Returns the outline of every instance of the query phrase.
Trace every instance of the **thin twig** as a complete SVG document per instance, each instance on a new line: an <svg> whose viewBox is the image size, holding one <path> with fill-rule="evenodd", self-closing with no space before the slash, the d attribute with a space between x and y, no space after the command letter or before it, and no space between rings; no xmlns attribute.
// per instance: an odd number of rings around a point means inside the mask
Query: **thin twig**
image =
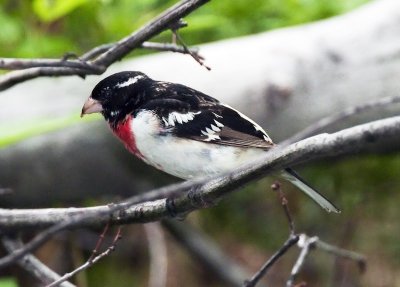
<svg viewBox="0 0 400 287"><path fill-rule="evenodd" d="M80 57L79 58L84 61L94 60L95 58L113 47L118 44L115 42L113 43L103 44L95 47L85 53Z"/></svg>
<svg viewBox="0 0 400 287"><path fill-rule="evenodd" d="M183 48L186 53L187 53L196 61L202 66L203 66L209 71L212 69L204 63L204 58L197 54L198 53L193 53L187 46L180 35L177 30L172 30L173 34L178 41L179 41Z"/></svg>
<svg viewBox="0 0 400 287"><path fill-rule="evenodd" d="M74 270L70 272L65 274L57 280L46 286L47 287L51 287L60 286L61 283L66 281L74 276L78 273L89 268L97 262L106 256L108 256L111 252L115 250L117 243L121 238L121 227L118 227L117 233L116 234L111 245L103 252L97 255L96 257L92 258L91 257L82 265Z"/></svg>
<svg viewBox="0 0 400 287"><path fill-rule="evenodd" d="M116 44L105 44L95 48L82 56L78 60L74 59L69 59L71 55L65 56L61 59L32 59L10 58L0 58L0 69L9 70L22 70L30 68L51 67L60 67L73 68L95 73L101 73L104 71L104 67L100 67L95 65L89 61L98 55L108 50ZM159 51L167 51L185 54L197 55L197 57L202 58L197 53L199 49L189 49L186 47L168 43L163 43L145 42L141 44L141 48Z"/></svg>
<svg viewBox="0 0 400 287"><path fill-rule="evenodd" d="M279 250L272 255L268 260L253 277L249 280L244 282L243 286L248 287L254 287L259 281L267 272L274 263L281 257L294 245L298 242L299 238L300 237L296 234L292 235L292 233L289 237Z"/></svg>
<svg viewBox="0 0 400 287"><path fill-rule="evenodd" d="M95 247L92 251L92 253L88 260L89 261L91 261L97 256L100 249L104 241L105 235L106 235L109 228L110 224L108 221L103 230L103 231L99 237Z"/></svg>
<svg viewBox="0 0 400 287"><path fill-rule="evenodd" d="M187 1L182 1L171 7L147 24L143 26L133 33L117 42L117 44L98 57L95 61L96 64L103 65L107 67L127 54L135 48L139 47L142 43L158 34L169 27L169 26L209 1L210 0L185 0Z"/></svg>
<svg viewBox="0 0 400 287"><path fill-rule="evenodd" d="M244 282L244 287L252 287L256 285L259 281L267 272L279 258L285 254L291 247L299 241L299 235L295 234L294 222L291 215L288 205L288 201L285 196L281 189L281 184L277 181L271 185L271 189L277 193L289 225L289 237L282 247L271 257L268 260L250 280Z"/></svg>
<svg viewBox="0 0 400 287"><path fill-rule="evenodd" d="M360 270L360 272L365 272L367 264L366 257L358 253L337 247L322 241L319 238L314 244L315 248L317 248L321 250L336 256L354 261L357 263Z"/></svg>
<svg viewBox="0 0 400 287"><path fill-rule="evenodd" d="M384 97L379 99L373 100L363 104L356 106L350 107L336 114L326 117L325 117L280 143L278 144L282 146L288 145L321 132L326 131L330 127L353 116L369 110L381 107L389 106L393 104L400 103L400 96L393 96L389 97Z"/></svg>
<svg viewBox="0 0 400 287"><path fill-rule="evenodd" d="M202 59L204 59L198 53L198 49L196 48L189 48L182 46L170 43L162 43L148 42L144 42L141 46L142 48L151 50L160 51L166 51L184 54L194 54L198 57Z"/></svg>
<svg viewBox="0 0 400 287"><path fill-rule="evenodd" d="M311 250L315 249L319 249L335 256L348 259L355 261L358 265L360 272L364 272L366 268L366 257L358 253L340 248L337 247L322 241L316 236L310 237L305 234L300 234L298 245L301 250L297 260L292 269L290 277L286 283L286 287L292 287L296 277L299 273L301 269L305 262L306 257Z"/></svg>
<svg viewBox="0 0 400 287"><path fill-rule="evenodd" d="M20 70L37 67L63 67L68 68L79 69L85 71L86 69L89 73L91 72L95 73L104 71L104 69L95 65L90 62L78 60L64 59L66 58L58 59L32 59L10 58L0 58L0 69L11 70Z"/></svg>
<svg viewBox="0 0 400 287"><path fill-rule="evenodd" d="M289 224L289 228L290 234L294 235L295 231L295 229L294 222L289 209L288 205L288 201L283 192L281 189L281 185L277 180L271 187L273 191L275 191L278 193L280 201L285 213L287 219Z"/></svg>
<svg viewBox="0 0 400 287"><path fill-rule="evenodd" d="M22 258L17 261L20 266L31 274L43 284L48 284L52 282L61 278L59 274L56 273L31 254L27 254ZM16 239L12 239L4 235L1 240L3 244L7 251L11 253L15 250L22 248L23 244L20 240ZM66 281L60 284L61 287L74 287L76 286Z"/></svg>
<svg viewBox="0 0 400 287"><path fill-rule="evenodd" d="M286 283L286 287L292 287L295 279L305 262L305 260L311 249L311 245L315 243L318 239L318 237L309 237L304 234L300 234L299 237L298 245L301 250L301 251L293 267L290 275L289 278Z"/></svg>

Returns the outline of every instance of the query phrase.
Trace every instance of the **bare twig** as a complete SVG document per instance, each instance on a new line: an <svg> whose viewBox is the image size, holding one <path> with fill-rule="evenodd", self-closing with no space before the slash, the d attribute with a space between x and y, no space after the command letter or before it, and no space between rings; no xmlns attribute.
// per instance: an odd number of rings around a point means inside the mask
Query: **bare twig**
<svg viewBox="0 0 400 287"><path fill-rule="evenodd" d="M286 287L292 287L296 278L305 262L307 256L312 249L319 247L323 250L336 256L347 258L355 261L359 264L361 271L365 265L365 258L360 254L339 248L326 243L319 240L317 236L310 237L305 234L296 234L294 228L294 222L288 206L288 201L281 189L279 182L275 182L271 187L273 190L278 192L279 197L290 227L290 235L288 239L280 249L271 257L268 260L250 280L244 282L243 286L248 287L254 287L259 281L268 271L278 259L284 255L294 244L297 244L301 251L291 271L291 273L286 283ZM306 286L302 284L297 286Z"/></svg>
<svg viewBox="0 0 400 287"><path fill-rule="evenodd" d="M19 265L26 270L41 282L44 284L48 284L60 278L60 275L59 275L45 265L39 260L34 256L30 254L24 255L24 257L17 261L18 265ZM11 237L3 236L1 240L3 244L7 251L11 253L15 250L22 248L23 244L20 240L14 239L9 238ZM72 287L76 286L69 282L65 281L58 286L65 287Z"/></svg>
<svg viewBox="0 0 400 287"><path fill-rule="evenodd" d="M106 235L109 228L109 223L108 221L103 230L103 231L99 237L95 247L92 251L92 253L90 257L89 257L87 261L92 261L98 254L99 250L101 247L104 241L105 235Z"/></svg>
<svg viewBox="0 0 400 287"><path fill-rule="evenodd" d="M295 279L305 262L306 257L312 249L319 249L335 256L338 257L349 259L357 263L361 272L364 272L366 267L366 261L365 256L358 253L343 249L332 245L322 241L316 236L310 237L305 234L300 234L299 237L298 246L301 250L297 260L292 269L291 274L286 284L287 287L292 287Z"/></svg>
<svg viewBox="0 0 400 287"><path fill-rule="evenodd" d="M165 287L167 283L167 276L168 264L167 249L165 240L161 224L157 222L152 223L144 224L144 228L147 238L149 245L150 268L149 275L149 280L148 287Z"/></svg>
<svg viewBox="0 0 400 287"><path fill-rule="evenodd" d="M85 53L81 56L79 58L84 61L95 60L95 58L113 47L118 44L115 42L113 43L103 44L95 47Z"/></svg>
<svg viewBox="0 0 400 287"><path fill-rule="evenodd" d="M212 69L204 63L204 58L199 55L198 54L191 51L187 46L180 35L177 30L172 30L173 34L178 41L179 41L183 48L186 53L187 53L196 61L202 66L203 66L209 71Z"/></svg>
<svg viewBox="0 0 400 287"><path fill-rule="evenodd" d="M301 251L293 267L289 278L286 283L286 287L292 287L295 279L298 274L299 273L301 268L304 264L306 257L309 253L311 248L311 245L315 243L318 239L317 237L309 237L304 234L301 234L297 243Z"/></svg>
<svg viewBox="0 0 400 287"><path fill-rule="evenodd" d="M35 60L3 59L3 63L0 62L0 66L12 68L25 68L24 70L14 71L8 73L0 77L0 91L11 87L18 83L41 76L56 76L77 75L84 78L86 75L97 74L101 74L113 63L119 60L135 49L141 47L143 43L158 34L167 29L174 23L210 0L183 0L170 8L130 35L113 44L102 45L94 48L86 53L77 60L57 60L51 59ZM192 53L190 50L185 53Z"/></svg>
<svg viewBox="0 0 400 287"><path fill-rule="evenodd" d="M160 33L162 31L166 29L172 24L176 22L202 5L208 2L210 0L186 0L178 3L167 10L153 20L130 35L118 41L116 46L113 47L101 55L95 60L96 64L107 66L120 59L127 54L133 49L138 47L145 41Z"/></svg>
<svg viewBox="0 0 400 287"><path fill-rule="evenodd" d="M288 201L281 189L281 185L277 180L271 187L272 189L278 193L281 204L283 208L289 224L289 231L291 235L294 235L295 231L295 229L294 222L289 209L288 205Z"/></svg>
<svg viewBox="0 0 400 287"><path fill-rule="evenodd" d="M288 201L285 196L281 189L281 184L277 181L271 185L271 189L277 193L281 202L281 205L284 210L285 216L287 217L289 225L289 237L279 250L272 256L268 260L250 280L244 282L243 286L247 287L251 287L255 286L274 264L277 260L281 257L295 244L299 241L299 235L295 234L294 223L288 205Z"/></svg>
<svg viewBox="0 0 400 287"><path fill-rule="evenodd" d="M278 170L301 163L329 156L349 154L377 144L398 143L400 139L400 116L380 120L346 129L332 134L322 134L302 141L287 147L273 149L257 161L223 176L209 179L201 179L191 182L185 182L157 189L147 193L135 196L118 204L110 206L100 206L88 208L42 209L28 209L16 210L0 209L0 228L4 231L35 227L35 228L48 226L56 224L38 235L22 249L16 251L0 259L0 268L14 261L38 247L60 230L85 226L98 226L110 220L110 224L119 224L137 222L146 222L158 220L170 216L166 202L168 196L173 202L177 213L184 213L214 205L219 199L247 183Z"/></svg>
<svg viewBox="0 0 400 287"><path fill-rule="evenodd" d="M366 257L358 253L337 247L322 241L319 238L313 245L317 248L321 250L336 256L339 257L351 260L356 262L358 265L360 272L365 272L367 263L366 262Z"/></svg>
<svg viewBox="0 0 400 287"><path fill-rule="evenodd" d="M64 59L32 59L10 58L0 58L0 69L13 70L20 70L37 67L61 67L77 69L81 70L95 73L100 72L100 73L104 70L89 62L78 60Z"/></svg>
<svg viewBox="0 0 400 287"><path fill-rule="evenodd" d="M161 43L149 42L145 42L140 46L143 48L151 50L160 51L166 51L184 54L194 54L198 56L196 57L202 58L198 53L198 49L196 48L189 48L170 43Z"/></svg>
<svg viewBox="0 0 400 287"><path fill-rule="evenodd" d="M267 272L274 263L281 257L294 245L298 242L299 238L300 237L296 234L292 235L292 233L289 237L279 250L271 256L268 260L253 277L249 280L244 282L243 286L248 287L254 287L259 281Z"/></svg>
<svg viewBox="0 0 400 287"><path fill-rule="evenodd" d="M331 116L325 117L301 131L280 143L281 146L289 145L290 144L321 132L326 131L330 127L336 124L353 116L372 109L388 106L393 104L400 103L400 96L392 96L390 97L386 97L375 100L356 106L350 107L338 113Z"/></svg>
<svg viewBox="0 0 400 287"><path fill-rule="evenodd" d="M201 263L211 272L228 286L241 286L245 278L249 278L251 274L248 270L246 270L223 252L214 241L201 231L196 229L187 223L181 222L174 220L163 220L162 224L179 243L189 252L191 256L197 259Z"/></svg>
<svg viewBox="0 0 400 287"><path fill-rule="evenodd" d="M102 73L104 69L89 62L91 59L115 46L117 44L105 44L95 48L83 55L77 60L68 59L64 57L61 59L32 59L10 58L0 58L0 69L9 70L21 70L30 68L53 67L61 67L78 69L82 70L86 70L89 72L98 73ZM158 51L167 51L185 54L194 54L201 58L198 54L198 49L189 49L189 48L168 43L163 43L145 42L141 44L141 48Z"/></svg>
<svg viewBox="0 0 400 287"><path fill-rule="evenodd" d="M118 241L119 240L121 239L121 227L119 227L111 245L103 252L92 258L92 256L87 260L85 264L84 264L72 271L63 275L63 276L58 279L50 284L49 284L45 287L53 287L60 286L60 284L71 278L78 273L89 268L97 262L106 256L107 256L113 251L114 251Z"/></svg>

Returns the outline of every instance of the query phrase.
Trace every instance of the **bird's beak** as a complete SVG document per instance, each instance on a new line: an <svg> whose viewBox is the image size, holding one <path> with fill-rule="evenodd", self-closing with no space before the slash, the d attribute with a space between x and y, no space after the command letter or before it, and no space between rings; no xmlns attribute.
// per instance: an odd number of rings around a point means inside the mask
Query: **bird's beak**
<svg viewBox="0 0 400 287"><path fill-rule="evenodd" d="M82 117L86 114L98 113L103 111L102 105L101 105L99 101L95 100L91 97L89 97L85 103L82 109L81 113L81 117Z"/></svg>

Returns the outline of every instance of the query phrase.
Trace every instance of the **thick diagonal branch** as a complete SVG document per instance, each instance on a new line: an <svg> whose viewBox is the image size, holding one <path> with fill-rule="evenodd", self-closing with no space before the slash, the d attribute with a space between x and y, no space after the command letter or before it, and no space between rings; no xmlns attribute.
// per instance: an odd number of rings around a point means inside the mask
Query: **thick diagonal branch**
<svg viewBox="0 0 400 287"><path fill-rule="evenodd" d="M238 169L224 176L192 182L185 182L157 189L144 194L135 196L118 204L85 208L16 209L0 209L0 231L24 230L28 228L40 228L51 226L50 228L39 234L22 248L0 259L0 268L11 263L37 248L58 232L64 229L88 226L98 226L109 221L113 224L120 224L156 221L170 216L170 207L174 206L176 213L186 213L214 205L223 197L242 186L261 177L286 167L326 157L350 154L367 149L372 146L390 144L400 147L400 116L397 116L368 123L350 128L331 134L322 134L285 147L273 149L258 161L249 165Z"/></svg>
<svg viewBox="0 0 400 287"><path fill-rule="evenodd" d="M97 226L106 223L109 219L110 212L114 212L110 222L118 224L156 221L169 216L166 202L168 197L175 196L173 200L175 211L179 213L188 212L213 205L225 195L243 185L287 166L291 166L322 158L355 153L367 149L372 146L388 144L397 145L400 141L400 116L397 116L368 123L350 128L331 134L323 134L312 137L283 148L277 148L269 152L260 160L248 166L240 168L224 176L210 179L191 182L185 182L153 190L147 193L133 197L118 204L83 208L18 209L0 209L0 229L5 230L12 230L28 228L42 228L70 220L71 218L80 217L79 222L73 227L86 226ZM124 208L123 212L114 213Z"/></svg>

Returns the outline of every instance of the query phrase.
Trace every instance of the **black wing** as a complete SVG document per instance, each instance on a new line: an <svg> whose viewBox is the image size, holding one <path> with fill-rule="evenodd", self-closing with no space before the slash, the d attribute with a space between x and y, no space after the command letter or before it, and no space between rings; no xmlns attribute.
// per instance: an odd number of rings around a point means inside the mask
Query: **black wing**
<svg viewBox="0 0 400 287"><path fill-rule="evenodd" d="M266 149L271 148L274 144L265 131L256 123L241 113L230 107L221 103L217 100L200 92L182 85L166 83L162 82L163 92L162 96L155 98L142 107L143 109L154 110L159 117L165 130L173 133L179 137L217 144L241 147L252 147ZM159 93L161 87L157 87Z"/></svg>

